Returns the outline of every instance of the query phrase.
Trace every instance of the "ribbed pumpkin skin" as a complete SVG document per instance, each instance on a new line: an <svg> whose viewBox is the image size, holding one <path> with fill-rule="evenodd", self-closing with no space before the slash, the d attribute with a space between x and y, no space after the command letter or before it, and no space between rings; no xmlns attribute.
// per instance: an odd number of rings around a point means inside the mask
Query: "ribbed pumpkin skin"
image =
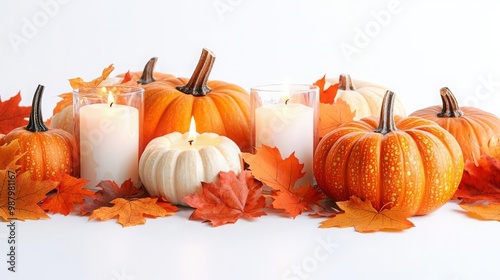
<svg viewBox="0 0 500 280"><path fill-rule="evenodd" d="M221 81L208 81L207 86L212 90L204 96L195 96L191 94L186 94L176 89L176 87L185 85L189 79L185 78L175 78L144 85L145 93L144 100L144 123L143 132L145 144L149 143L152 139L175 131L182 132L188 131L191 118L193 115L196 121L197 133L212 132L225 136L235 141L242 151L250 151L250 130L249 95L242 87Z"/></svg>
<svg viewBox="0 0 500 280"><path fill-rule="evenodd" d="M353 195L371 201L375 209L379 210L386 204L393 206L399 205L407 209L409 215L424 215L440 207L451 198L456 190L461 179L464 165L463 158L460 148L453 136L435 123L431 121L416 117L404 118L396 115L395 120L396 130L385 134L374 131L379 127L379 118L371 117L341 125L325 136L318 145L314 157L314 173L318 184L325 194L336 201L348 200Z"/></svg>
<svg viewBox="0 0 500 280"><path fill-rule="evenodd" d="M354 112L355 114L354 120L358 120L365 117L374 116L378 116L380 113L380 109L384 95L388 88L379 85L364 81L351 79L349 75L340 75L339 79L327 79L332 84L340 83L335 99L336 100L340 99L346 102ZM397 115L406 116L406 111L402 102L397 97L394 107L394 114Z"/></svg>
<svg viewBox="0 0 500 280"><path fill-rule="evenodd" d="M6 143L9 143L18 138L20 146L20 153L27 153L16 162L21 165L20 172L30 171L32 180L40 181L45 180L58 173L66 173L74 176L78 176L78 150L76 146L74 137L67 132L60 129L50 129L44 132L30 132L23 127L19 127L10 132L0 140L0 146Z"/></svg>
<svg viewBox="0 0 500 280"><path fill-rule="evenodd" d="M442 96L453 98L454 103L448 110L451 112L460 110L461 116L454 116L442 117L438 116L443 110L443 106L433 106L412 112L411 116L416 116L431 120L435 122L453 135L461 146L462 152L465 160L475 160L480 159L481 151L484 147L488 147L488 142L493 136L500 137L500 119L495 115L474 107L458 107L455 99L447 88L443 88L441 91ZM449 94L452 96L447 96Z"/></svg>
<svg viewBox="0 0 500 280"><path fill-rule="evenodd" d="M188 206L181 198L197 192L201 189L201 182L215 182L220 171L233 171L237 174L241 172L242 168L242 164L239 149L235 143L229 139L213 133L204 133L196 139L201 137L214 139L218 139L219 143L214 146L207 146L203 147L199 150L187 150L171 149L173 143L182 138L182 133L175 132L153 139L147 146L141 157L139 165L139 173L141 180L148 192L152 195L165 197L170 203Z"/></svg>

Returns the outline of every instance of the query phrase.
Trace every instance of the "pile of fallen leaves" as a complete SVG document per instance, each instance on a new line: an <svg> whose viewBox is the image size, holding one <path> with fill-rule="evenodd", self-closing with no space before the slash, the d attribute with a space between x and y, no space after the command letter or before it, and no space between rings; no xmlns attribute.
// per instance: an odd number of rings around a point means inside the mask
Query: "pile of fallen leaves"
<svg viewBox="0 0 500 280"><path fill-rule="evenodd" d="M382 230L404 230L414 226L402 210L387 204L379 210L374 209L370 201L365 201L353 196L347 201L333 202L324 196L317 187L310 184L295 186L304 175L303 166L294 155L281 155L277 148L261 146L255 154L243 153L243 158L249 168L238 174L231 172L220 172L216 182L201 182L201 191L184 198L192 213L189 219L209 222L213 227L236 222L239 218L252 219L271 213L286 217L294 218L308 211L310 217L327 218L320 223L320 228L339 227L353 227L360 232L370 232ZM160 197L152 197L142 188L138 188L129 180L123 182L101 181L95 193L85 188L87 180L60 173L45 181L32 181L29 172L19 173L16 163L24 154L19 154L20 147L17 140L0 147L0 220L36 220L49 217L47 213L88 216L90 220L103 220L116 219L123 227L144 224L147 218L171 216L179 209ZM491 139L490 145L476 162L466 162L463 178L454 199L459 200L459 205L474 217L485 219L500 220L500 141L496 137ZM353 120L355 114L347 103L341 100L335 100L338 84L325 88L326 81L324 77L315 83L320 89L320 114L319 137L323 136L341 123ZM26 125L31 108L18 106L21 99L20 93L8 100L0 103L0 134L4 134L17 127ZM114 68L112 64L103 71L101 76L87 83L80 78L70 79L72 89L84 86L97 86L107 79ZM54 109L54 115L72 104L71 93L59 95L62 99ZM127 72L120 83L130 82L131 77Z"/></svg>

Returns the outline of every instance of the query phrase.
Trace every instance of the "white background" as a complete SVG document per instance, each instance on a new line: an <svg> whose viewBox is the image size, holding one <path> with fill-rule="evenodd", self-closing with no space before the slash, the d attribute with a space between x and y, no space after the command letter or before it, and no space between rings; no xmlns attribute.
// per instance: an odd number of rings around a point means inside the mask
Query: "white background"
<svg viewBox="0 0 500 280"><path fill-rule="evenodd" d="M156 70L180 76L190 76L204 46L218 56L210 78L235 83L249 90L250 86L272 83L312 83L324 75L334 77L347 72L354 78L385 85L398 94L405 104L408 112L439 103L439 89L447 85L455 94L462 105L474 105L497 114L500 103L500 1L301 1L293 0L273 1L253 0L101 1L51 0L29 1L0 0L0 97L5 100L21 91L23 105L29 105L37 84L45 84L44 117L49 118L60 93L71 91L68 79L80 76L88 81L96 77L112 62L116 68L113 74L141 70L148 58L159 57ZM499 279L498 262L500 227L497 222L483 222L470 219L451 203L431 215L411 219L417 227L401 233L358 234L351 229L317 229L320 221L303 215L294 220L274 214L251 222L243 221L213 229L204 224L187 220L191 210L185 209L173 217L147 221L147 225L123 229L113 222L87 222L85 217L53 215L51 220L18 223L18 273L7 272L7 228L0 223L0 279L337 279Z"/></svg>

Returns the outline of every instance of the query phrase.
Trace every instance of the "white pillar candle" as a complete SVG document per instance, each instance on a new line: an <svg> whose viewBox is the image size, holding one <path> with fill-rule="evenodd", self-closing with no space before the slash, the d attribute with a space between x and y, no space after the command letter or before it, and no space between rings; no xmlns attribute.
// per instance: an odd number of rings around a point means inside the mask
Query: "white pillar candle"
<svg viewBox="0 0 500 280"><path fill-rule="evenodd" d="M284 104L264 105L255 109L255 124L256 146L259 147L263 145L278 148L283 158L287 157L294 152L299 162L304 164L304 177L297 182L296 187L306 183L314 184L313 169L314 131L314 113L312 108L302 104L292 103Z"/></svg>
<svg viewBox="0 0 500 280"><path fill-rule="evenodd" d="M119 186L126 180L130 178L135 185L138 185L139 127L139 113L138 109L130 106L114 104L92 104L80 108L80 161L81 167L80 176L90 182L85 186L92 190L102 180L114 180Z"/></svg>

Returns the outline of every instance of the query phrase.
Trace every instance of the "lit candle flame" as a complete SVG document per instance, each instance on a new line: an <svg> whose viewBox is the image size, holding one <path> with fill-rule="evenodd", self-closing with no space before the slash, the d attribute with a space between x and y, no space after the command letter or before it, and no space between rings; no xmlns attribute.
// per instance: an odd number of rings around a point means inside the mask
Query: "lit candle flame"
<svg viewBox="0 0 500 280"><path fill-rule="evenodd" d="M194 118L194 116L193 115L190 122L190 126L188 134L188 142L189 142L191 146L192 144L196 138L196 126Z"/></svg>
<svg viewBox="0 0 500 280"><path fill-rule="evenodd" d="M108 103L111 108L114 102L115 101L111 90L109 91L108 92ZM107 90L103 87L102 90L104 92Z"/></svg>

